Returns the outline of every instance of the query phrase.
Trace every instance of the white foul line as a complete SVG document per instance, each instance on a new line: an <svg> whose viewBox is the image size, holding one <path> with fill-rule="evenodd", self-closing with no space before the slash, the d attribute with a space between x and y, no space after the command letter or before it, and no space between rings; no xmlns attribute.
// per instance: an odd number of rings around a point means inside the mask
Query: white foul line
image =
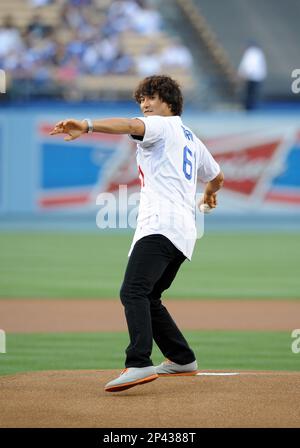
<svg viewBox="0 0 300 448"><path fill-rule="evenodd" d="M235 372L225 372L221 373L205 372L201 372L196 374L198 376L232 376L239 375L239 373Z"/></svg>

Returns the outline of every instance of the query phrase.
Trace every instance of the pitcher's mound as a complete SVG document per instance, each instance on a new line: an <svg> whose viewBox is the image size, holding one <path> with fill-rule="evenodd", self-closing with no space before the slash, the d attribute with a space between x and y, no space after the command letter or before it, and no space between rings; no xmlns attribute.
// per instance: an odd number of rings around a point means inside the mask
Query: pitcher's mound
<svg viewBox="0 0 300 448"><path fill-rule="evenodd" d="M55 371L27 373L0 377L1 402L0 403L1 427L77 427L128 428L132 427L153 428L247 427L300 427L300 373L286 372L261 372L231 371L236 375L211 375L219 372L204 371L205 375L160 378L150 383L113 394L104 392L104 385L121 372L116 370L78 371Z"/></svg>

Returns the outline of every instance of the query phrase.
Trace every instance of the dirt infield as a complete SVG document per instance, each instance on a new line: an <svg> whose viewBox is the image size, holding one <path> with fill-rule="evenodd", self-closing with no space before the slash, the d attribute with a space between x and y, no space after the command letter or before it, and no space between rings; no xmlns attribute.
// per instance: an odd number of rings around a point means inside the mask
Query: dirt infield
<svg viewBox="0 0 300 448"><path fill-rule="evenodd" d="M234 376L207 376L160 378L151 383L118 393L104 393L104 385L120 373L112 370L84 371L77 370L23 373L0 377L0 427L51 427L148 428L257 427L300 427L300 372L240 372ZM109 331L126 330L125 318L119 301L73 300L14 300L0 300L0 327L8 332L52 332ZM300 302L292 301L177 301L165 300L167 307L181 328L200 330L214 329L233 330L291 330L299 327Z"/></svg>
<svg viewBox="0 0 300 448"><path fill-rule="evenodd" d="M9 332L76 332L119 331L127 329L122 304L117 300L50 300L40 299L2 300L0 302L0 327ZM299 327L300 301L272 301L262 300L250 301L244 300L240 301L234 300L189 300L185 301L173 300L165 300L165 304L180 327L187 330L255 330L260 331L283 330L291 330Z"/></svg>
<svg viewBox="0 0 300 448"><path fill-rule="evenodd" d="M0 411L2 427L77 427L122 428L139 427L148 428L257 427L300 427L300 374L288 372L242 372L237 376L207 376L160 378L149 384L117 393L108 393L103 390L104 384L117 374L117 371L59 371L19 374L8 377L0 377L1 400Z"/></svg>

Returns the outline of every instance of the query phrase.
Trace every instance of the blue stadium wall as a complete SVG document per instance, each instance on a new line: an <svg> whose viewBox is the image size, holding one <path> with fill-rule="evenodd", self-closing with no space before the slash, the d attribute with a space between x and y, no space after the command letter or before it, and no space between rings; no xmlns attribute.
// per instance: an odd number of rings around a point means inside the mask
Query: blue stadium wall
<svg viewBox="0 0 300 448"><path fill-rule="evenodd" d="M125 107L117 104L102 104L90 107L49 107L45 104L40 107L29 108L21 107L0 108L0 219L10 216L48 216L70 214L95 215L97 208L96 200L99 193L108 192L118 195L119 184L126 185L129 193L138 191L140 183L135 160L135 145L128 137L99 134L88 135L71 143L64 142L62 136L49 137L49 132L56 121L69 117L81 119L85 117L98 118L109 116L139 116L139 109L134 105ZM220 197L219 214L227 214L296 215L300 215L300 124L298 114L283 113L198 113L188 109L183 116L184 121L206 144L220 164L225 174L226 182ZM204 187L199 183L199 192Z"/></svg>

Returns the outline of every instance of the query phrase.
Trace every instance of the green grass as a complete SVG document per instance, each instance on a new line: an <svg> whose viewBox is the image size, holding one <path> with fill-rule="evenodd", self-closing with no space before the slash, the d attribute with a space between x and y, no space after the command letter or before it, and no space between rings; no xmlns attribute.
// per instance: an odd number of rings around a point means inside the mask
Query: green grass
<svg viewBox="0 0 300 448"><path fill-rule="evenodd" d="M7 334L7 354L0 354L0 375L29 371L52 370L97 369L122 369L124 364L124 351L128 343L128 334L121 332L116 333L71 333L49 334ZM291 347L292 340L290 332L275 332L199 331L186 331L184 334L195 352L201 369L280 370L300 371L300 354L292 354ZM160 362L163 358L155 345L152 359L154 363Z"/></svg>
<svg viewBox="0 0 300 448"><path fill-rule="evenodd" d="M43 233L36 234L0 233L0 297L14 298L114 298L118 296L127 261L127 255L132 236L128 234L106 233L97 234ZM290 234L208 233L197 243L192 262L185 262L166 297L181 298L240 298L300 299L299 259L300 247L300 233Z"/></svg>

